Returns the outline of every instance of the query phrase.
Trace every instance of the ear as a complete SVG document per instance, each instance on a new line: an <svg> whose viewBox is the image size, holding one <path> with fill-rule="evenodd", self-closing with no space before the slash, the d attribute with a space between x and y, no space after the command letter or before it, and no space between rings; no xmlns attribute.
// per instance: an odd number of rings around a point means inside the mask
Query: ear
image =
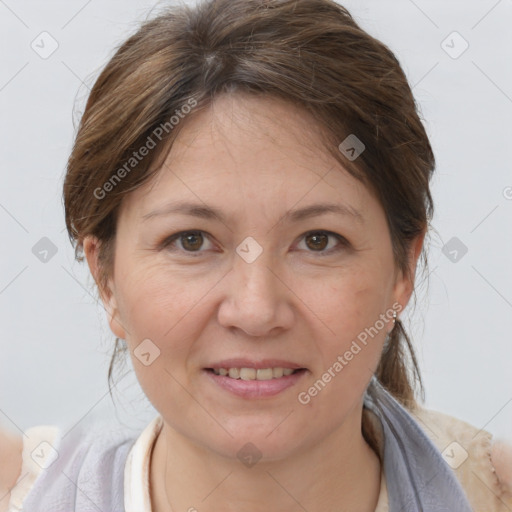
<svg viewBox="0 0 512 512"><path fill-rule="evenodd" d="M92 235L84 237L83 244L83 249L89 268L98 288L102 302L107 312L108 320L111 331L119 338L126 339L126 332L120 321L117 300L112 278L109 278L106 288L103 287L99 280L100 270L99 253L100 243L98 239Z"/></svg>
<svg viewBox="0 0 512 512"><path fill-rule="evenodd" d="M410 275L406 275L400 270L397 271L397 275L394 287L394 293L395 301L399 303L404 310L414 290L414 285L418 260L421 253L426 232L426 228L411 242L408 257L408 263L410 271Z"/></svg>

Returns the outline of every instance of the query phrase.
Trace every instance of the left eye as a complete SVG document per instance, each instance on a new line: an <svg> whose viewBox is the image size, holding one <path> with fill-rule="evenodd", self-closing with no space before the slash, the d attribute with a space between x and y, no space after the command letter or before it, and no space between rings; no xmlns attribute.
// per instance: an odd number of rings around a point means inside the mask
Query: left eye
<svg viewBox="0 0 512 512"><path fill-rule="evenodd" d="M349 244L344 237L335 233L328 231L311 231L302 236L305 241L306 239L306 245L315 249L311 252L316 252L322 254L320 255L328 254L332 252L340 250ZM327 250L324 250L328 243L329 237L334 238L339 242L338 245L336 245Z"/></svg>
<svg viewBox="0 0 512 512"><path fill-rule="evenodd" d="M340 235L329 231L311 231L304 234L301 239L306 241L306 246L312 250L307 252L313 252L322 254L327 254L339 250L348 245L346 239ZM206 232L199 230L179 232L171 236L162 242L162 247L172 251L177 249L173 246L178 240L181 244L181 250L193 256L199 256L203 251L199 250L202 246L205 239L209 238L202 235ZM325 251L329 243L329 238L335 238L339 243Z"/></svg>

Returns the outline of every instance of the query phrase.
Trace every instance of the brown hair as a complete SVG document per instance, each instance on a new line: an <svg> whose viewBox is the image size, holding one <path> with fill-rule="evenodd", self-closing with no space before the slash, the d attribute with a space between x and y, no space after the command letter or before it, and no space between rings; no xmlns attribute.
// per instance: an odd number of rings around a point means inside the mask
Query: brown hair
<svg viewBox="0 0 512 512"><path fill-rule="evenodd" d="M144 22L136 33L123 43L99 76L90 93L69 160L63 190L66 225L78 261L83 261L83 238L93 234L100 242L100 275L96 283L103 291L113 270L117 213L123 197L151 178L160 168L186 118L207 108L217 94L239 92L274 96L312 113L321 129L325 147L347 170L375 193L385 210L397 267L412 276L407 257L413 239L427 230L434 209L428 183L435 166L434 156L407 79L397 59L388 47L362 30L346 9L332 0L207 0L195 6L171 6L154 18ZM384 348L376 376L395 397L409 408L415 405L417 385L423 390L420 374L412 345L401 321L397 321ZM365 150L353 161L337 147L352 133L365 144ZM117 339L109 370L109 385L116 356L127 348ZM144 157L138 158L140 147L151 147ZM427 264L424 248L423 263Z"/></svg>

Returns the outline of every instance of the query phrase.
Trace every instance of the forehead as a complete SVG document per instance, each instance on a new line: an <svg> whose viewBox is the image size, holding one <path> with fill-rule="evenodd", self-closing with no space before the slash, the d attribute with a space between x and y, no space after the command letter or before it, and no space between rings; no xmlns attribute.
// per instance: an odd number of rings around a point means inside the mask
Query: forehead
<svg viewBox="0 0 512 512"><path fill-rule="evenodd" d="M257 204L266 210L272 205L279 206L324 201L345 203L363 211L369 194L364 185L353 177L326 150L318 123L307 111L274 97L243 94L225 94L218 97L206 110L198 112L183 120L183 125L163 166L151 181L129 194L123 206L125 210L145 214L169 199L192 200L209 204L213 202L224 207Z"/></svg>
<svg viewBox="0 0 512 512"><path fill-rule="evenodd" d="M212 165L218 162L229 168L237 166L241 172L245 168L252 170L251 165L261 163L258 175L272 169L288 168L281 163L296 161L299 167L308 166L314 172L321 163L330 159L322 145L322 140L318 123L307 111L288 102L272 96L260 96L244 93L240 94L223 94L216 98L206 110L199 112L187 119L172 148L167 163L179 168L181 160L193 161L209 159Z"/></svg>

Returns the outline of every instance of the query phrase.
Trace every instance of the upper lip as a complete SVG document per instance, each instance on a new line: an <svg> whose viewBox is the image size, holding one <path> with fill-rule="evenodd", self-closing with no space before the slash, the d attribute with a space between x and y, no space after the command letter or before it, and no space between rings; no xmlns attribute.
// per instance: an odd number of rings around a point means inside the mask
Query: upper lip
<svg viewBox="0 0 512 512"><path fill-rule="evenodd" d="M205 367L207 368L216 369L225 368L223 369L236 368L252 368L256 369L277 368L281 367L283 368L300 369L305 367L301 365L290 361L278 359L269 359L253 360L245 358L232 358L213 363Z"/></svg>

